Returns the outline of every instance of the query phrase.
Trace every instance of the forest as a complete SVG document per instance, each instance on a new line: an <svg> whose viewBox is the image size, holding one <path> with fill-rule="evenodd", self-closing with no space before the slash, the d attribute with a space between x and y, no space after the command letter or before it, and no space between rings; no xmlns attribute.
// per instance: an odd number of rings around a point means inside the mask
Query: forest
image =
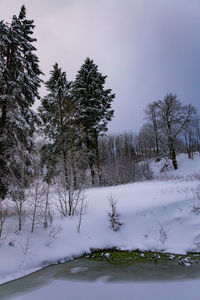
<svg viewBox="0 0 200 300"><path fill-rule="evenodd" d="M162 167L161 172L169 166L169 160L174 170L178 169L177 153L186 153L191 160L195 152L200 152L200 122L197 110L190 104L185 106L176 95L169 93L160 100L153 100L145 109L145 122L137 134L132 127L129 132L108 134L108 124L115 115L112 106L115 96L112 90L105 88L106 76L101 74L92 59L86 58L84 62L73 81L68 81L66 73L56 62L52 67L48 80L44 83L40 77L44 74L40 68L35 44L36 40L33 36L35 26L33 20L27 19L25 6L22 7L18 16L14 15L10 24L0 21L0 238L2 233L4 221L10 209L5 203L7 198L12 204L12 208L18 217L18 230L22 229L24 215L26 210L27 202L29 202L31 218L31 231L33 232L39 217L42 227L47 228L52 219L51 208L49 197L50 190L54 190L58 198L57 209L64 218L76 214L80 214L80 223L84 207L84 191L87 187L116 185L152 179L152 174L149 164L152 160L158 161L166 157L166 162ZM46 86L46 95L40 99L39 91L42 84ZM36 98L40 100L40 105L37 112L32 108Z"/></svg>

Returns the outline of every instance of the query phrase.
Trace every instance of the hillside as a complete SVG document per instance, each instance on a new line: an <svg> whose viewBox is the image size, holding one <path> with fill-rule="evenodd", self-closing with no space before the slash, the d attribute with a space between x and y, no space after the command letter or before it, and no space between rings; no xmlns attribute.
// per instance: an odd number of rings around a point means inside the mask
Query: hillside
<svg viewBox="0 0 200 300"><path fill-rule="evenodd" d="M7 220L5 234L0 246L0 283L15 279L52 263L66 261L90 251L91 248L106 248L115 247L128 250L134 249L163 251L173 253L200 252L200 199L198 199L200 192L199 178L200 174L200 157L197 153L192 161L183 155L178 156L179 170L175 171L169 167L164 173L158 173L164 161L156 163L152 162L152 168L155 179L151 181L141 182L118 186L102 188L93 188L86 190L87 210L83 216L80 233L77 232L78 216L71 218L61 218L57 210L54 211L52 225L46 230L38 226L34 233L30 233L30 220L27 215L21 232L16 231L16 216L10 216ZM117 209L120 214L120 220L124 223L119 232L112 231L109 227L108 213L110 209L108 200L111 195L117 202ZM51 196L53 202L56 198L56 194L53 190Z"/></svg>

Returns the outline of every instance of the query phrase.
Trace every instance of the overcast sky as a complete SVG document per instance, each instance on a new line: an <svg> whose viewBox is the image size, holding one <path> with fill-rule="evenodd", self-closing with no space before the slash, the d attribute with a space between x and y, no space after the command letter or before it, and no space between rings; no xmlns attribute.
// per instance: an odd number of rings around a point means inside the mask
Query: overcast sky
<svg viewBox="0 0 200 300"><path fill-rule="evenodd" d="M120 132L126 130L137 131L143 123L144 115L143 111L148 103L163 98L169 92L175 93L184 104L192 103L200 112L200 0L56 0L0 0L0 18L9 22L13 14L18 14L22 4L26 5L28 18L33 19L36 25L35 36L38 40L37 46L41 69L46 75L43 79L48 79L50 70L56 61L67 74L68 80L73 80L76 74L86 57L90 57L99 66L99 70L107 77L106 87L111 88L116 95L113 106L115 112L115 116L109 127L110 132ZM44 88L40 94L44 94Z"/></svg>

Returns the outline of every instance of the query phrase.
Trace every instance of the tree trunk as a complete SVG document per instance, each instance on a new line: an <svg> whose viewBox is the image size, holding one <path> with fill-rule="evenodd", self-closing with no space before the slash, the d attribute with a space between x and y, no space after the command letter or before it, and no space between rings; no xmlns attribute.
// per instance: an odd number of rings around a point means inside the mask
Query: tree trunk
<svg viewBox="0 0 200 300"><path fill-rule="evenodd" d="M176 171L178 169L178 165L176 157L176 151L175 151L173 143L171 142L169 146L170 146L170 154L173 166Z"/></svg>
<svg viewBox="0 0 200 300"><path fill-rule="evenodd" d="M7 109L6 104L3 104L2 107L1 111L0 124L0 140L1 138L0 145L0 186L0 201L5 199L7 193L8 187L7 179L8 173L8 171L6 167L5 157L6 147L5 143L5 139L3 136L5 133L7 114ZM7 158L8 160L8 157Z"/></svg>
<svg viewBox="0 0 200 300"><path fill-rule="evenodd" d="M22 228L22 211L24 199L24 194L22 190L20 193L19 199L19 203L18 206L19 204L18 211L18 228L20 232Z"/></svg>
<svg viewBox="0 0 200 300"><path fill-rule="evenodd" d="M36 205L34 208L33 214L32 223L31 231L33 234L34 230L35 223L36 213Z"/></svg>
<svg viewBox="0 0 200 300"><path fill-rule="evenodd" d="M72 184L70 181L69 183L68 198L69 212L69 216L73 215L72 214L73 199Z"/></svg>
<svg viewBox="0 0 200 300"><path fill-rule="evenodd" d="M93 186L95 183L95 177L94 164L94 160L93 156L94 146L93 141L91 135L88 134L87 130L85 131L86 137L86 141L85 141L86 143L88 159L90 169L92 184Z"/></svg>
<svg viewBox="0 0 200 300"><path fill-rule="evenodd" d="M77 188L77 175L76 170L75 155L74 150L71 142L70 146L71 150L71 162L72 166L73 180L73 186L76 191Z"/></svg>
<svg viewBox="0 0 200 300"><path fill-rule="evenodd" d="M38 193L39 185L38 178L35 180L37 180L35 189L35 193L34 206L33 213L32 222L31 231L33 234L34 230L36 217L36 215L38 204L38 196L39 198Z"/></svg>
<svg viewBox="0 0 200 300"><path fill-rule="evenodd" d="M19 213L18 218L18 230L21 231L22 227L21 213Z"/></svg>
<svg viewBox="0 0 200 300"><path fill-rule="evenodd" d="M47 229L48 225L47 217L48 215L49 198L49 191L50 183L48 182L46 194L45 208L44 221L44 228Z"/></svg>
<svg viewBox="0 0 200 300"><path fill-rule="evenodd" d="M68 175L67 164L67 156L66 151L63 150L63 162L64 166L62 167L64 167L64 171L65 183L65 188L67 191L68 187L69 181Z"/></svg>
<svg viewBox="0 0 200 300"><path fill-rule="evenodd" d="M95 129L94 136L95 151L96 157L96 164L99 181L100 186L102 183L102 179L100 165L100 161L99 150L98 139L98 135L96 131Z"/></svg>
<svg viewBox="0 0 200 300"><path fill-rule="evenodd" d="M93 186L95 183L95 174L93 162L93 159L89 158L89 163L91 175L92 183Z"/></svg>
<svg viewBox="0 0 200 300"><path fill-rule="evenodd" d="M159 155L159 151L158 140L157 133L155 137L156 147L156 154Z"/></svg>

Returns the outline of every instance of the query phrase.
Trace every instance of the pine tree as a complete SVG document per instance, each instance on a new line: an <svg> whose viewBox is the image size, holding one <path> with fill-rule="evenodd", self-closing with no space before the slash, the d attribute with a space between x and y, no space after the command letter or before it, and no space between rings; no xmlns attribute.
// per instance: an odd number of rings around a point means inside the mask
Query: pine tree
<svg viewBox="0 0 200 300"><path fill-rule="evenodd" d="M7 192L6 167L5 150L6 152L5 143L5 135L4 131L5 131L6 109L6 84L4 76L7 61L6 60L6 52L7 47L6 46L9 42L8 38L9 32L9 27L2 20L0 23L0 199L4 199L5 196Z"/></svg>
<svg viewBox="0 0 200 300"><path fill-rule="evenodd" d="M45 134L49 141L49 144L44 146L42 152L42 156L48 172L45 180L51 180L53 177L62 178L62 188L64 188L64 194L67 190L69 198L68 206L69 211L64 213L65 217L67 214L71 215L73 207L70 197L77 186L77 178L76 157L78 153L78 137L81 133L80 128L76 122L76 110L73 102L70 97L70 92L71 82L68 81L66 77L66 73L59 68L57 63L53 66L53 70L50 73L51 75L50 79L46 82L46 86L49 93L42 100L42 104L39 109L40 115L44 122L44 126L43 129Z"/></svg>
<svg viewBox="0 0 200 300"><path fill-rule="evenodd" d="M10 25L1 21L0 30L1 37L0 50L1 63L0 66L0 151L0 163L1 193L0 197L3 199L8 191L13 196L16 201L23 201L24 193L24 189L28 184L32 170L33 134L35 130L35 125L38 120L36 115L31 109L36 97L39 98L38 89L42 80L38 76L43 73L39 70L38 59L35 53L36 48L31 44L37 40L32 37L34 26L32 20L27 20L25 6L22 6L18 17L14 15Z"/></svg>
<svg viewBox="0 0 200 300"><path fill-rule="evenodd" d="M95 181L95 173L94 168L96 167L98 172L99 182L101 183L99 156L98 140L99 136L107 131L107 126L108 122L112 119L114 112L111 108L111 104L116 95L111 93L111 89L104 89L105 80L107 76L103 76L98 70L98 66L93 63L93 60L86 58L85 63L81 67L77 75L72 87L72 97L78 111L80 124L83 126L85 133L85 143L87 148L88 154L89 164L91 172L92 182L94 185Z"/></svg>
<svg viewBox="0 0 200 300"><path fill-rule="evenodd" d="M55 63L51 72L50 71L51 77L45 84L49 93L42 99L42 103L39 109L39 113L43 121L43 129L45 136L49 139L49 144L44 145L42 152L43 163L45 164L47 169L46 180L51 181L54 176L59 172L55 170L61 156L63 161L66 161L67 149L68 145L69 133L67 129L69 120L66 121L66 102L70 101L69 98L69 91L71 83L67 81L66 74L58 65L59 64ZM65 168L65 175L67 181L67 171Z"/></svg>
<svg viewBox="0 0 200 300"><path fill-rule="evenodd" d="M42 104L39 108L40 115L44 122L44 133L55 145L58 149L59 152L60 144L67 142L66 135L68 133L65 129L68 124L69 119L66 120L66 114L70 115L70 105L68 105L70 102L70 95L69 93L71 82L68 81L66 77L66 73L62 71L59 67L57 63L55 63L51 72L50 71L51 76L49 80L45 84L49 93L42 100ZM71 110L74 108L71 102Z"/></svg>
<svg viewBox="0 0 200 300"><path fill-rule="evenodd" d="M42 103L39 109L39 113L43 121L43 130L45 135L48 139L50 143L44 147L43 152L45 158L45 152L49 160L51 160L51 165L53 164L53 160L56 160L56 157L62 156L62 160L66 160L66 153L69 146L69 142L73 137L73 128L71 122L73 122L73 105L70 99L70 94L69 94L71 82L68 81L66 77L66 73L55 63L51 72L50 71L51 76L49 80L45 84L49 93L42 99Z"/></svg>

